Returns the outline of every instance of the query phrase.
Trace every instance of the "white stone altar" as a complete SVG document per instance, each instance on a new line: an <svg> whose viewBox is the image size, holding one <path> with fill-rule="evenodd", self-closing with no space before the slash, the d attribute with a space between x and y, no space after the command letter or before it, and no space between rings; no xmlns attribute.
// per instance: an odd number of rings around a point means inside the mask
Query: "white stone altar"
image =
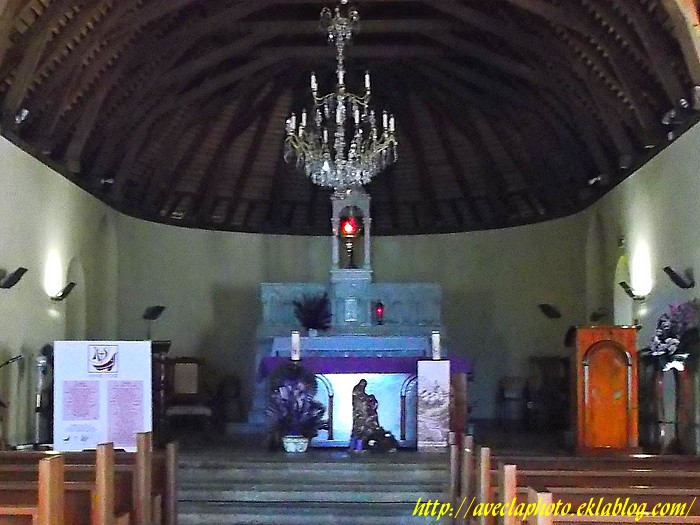
<svg viewBox="0 0 700 525"><path fill-rule="evenodd" d="M328 295L332 314L331 326L317 337L301 337L301 365L312 364L323 372L316 374L319 384L318 399L331 409L332 430L323 432L311 443L316 446L348 446L352 427L352 389L362 379L367 380L366 392L378 398L379 425L393 433L401 446L413 447L417 446L417 359L430 359L432 335L435 331L441 332L441 352L444 358L449 353L449 342L441 328L441 287L428 283L376 283L372 282L369 204L369 197L361 188L332 196L333 210L332 266L328 283L261 283L262 322L258 329L260 367L291 356L291 331L303 330L294 314L294 301L300 301L303 297ZM256 396L253 413L261 411L260 394L265 395L264 387ZM369 360L381 360L380 373L374 373ZM383 304L383 316L381 320L374 315L377 303ZM338 361L338 358L356 359L353 363ZM412 359L410 367L401 358ZM363 370L355 373L353 365ZM360 268L356 266L356 259L361 260Z"/></svg>

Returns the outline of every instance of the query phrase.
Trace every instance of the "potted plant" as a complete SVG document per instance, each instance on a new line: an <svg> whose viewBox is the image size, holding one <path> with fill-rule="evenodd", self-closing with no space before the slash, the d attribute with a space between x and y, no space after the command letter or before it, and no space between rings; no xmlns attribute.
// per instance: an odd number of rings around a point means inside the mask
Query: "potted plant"
<svg viewBox="0 0 700 525"><path fill-rule="evenodd" d="M331 311L329 298L327 292L320 295L304 295L302 299L293 301L295 315L300 324L310 332L310 334L318 330L325 330L330 327L332 314Z"/></svg>
<svg viewBox="0 0 700 525"><path fill-rule="evenodd" d="M284 365L286 369L274 375L266 412L273 442L281 441L286 452L303 452L307 449L309 440L317 435L319 430L327 428L327 422L324 418L325 406L313 398L316 392L315 377L311 376L313 380L309 381L308 375L303 368L297 365Z"/></svg>

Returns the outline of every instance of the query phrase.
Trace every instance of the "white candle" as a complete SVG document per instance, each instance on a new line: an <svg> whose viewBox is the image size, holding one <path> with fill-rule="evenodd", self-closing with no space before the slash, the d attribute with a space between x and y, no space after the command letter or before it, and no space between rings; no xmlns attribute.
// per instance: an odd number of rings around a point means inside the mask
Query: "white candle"
<svg viewBox="0 0 700 525"><path fill-rule="evenodd" d="M323 131L323 141L324 143L328 143L328 131L329 130L325 129Z"/></svg>
<svg viewBox="0 0 700 525"><path fill-rule="evenodd" d="M433 331L431 335L432 353L432 359L437 360L441 359L440 336L440 331Z"/></svg>
<svg viewBox="0 0 700 525"><path fill-rule="evenodd" d="M338 81L339 85L344 85L344 71L340 70L338 72Z"/></svg>
<svg viewBox="0 0 700 525"><path fill-rule="evenodd" d="M386 129L388 128L388 115L386 111L384 111L383 114L383 128Z"/></svg>
<svg viewBox="0 0 700 525"><path fill-rule="evenodd" d="M296 115L293 113L291 116L291 126L292 130L295 130L296 128Z"/></svg>
<svg viewBox="0 0 700 525"><path fill-rule="evenodd" d="M359 108L355 108L354 115L354 119L356 123L359 123L360 121L360 113Z"/></svg>
<svg viewBox="0 0 700 525"><path fill-rule="evenodd" d="M368 71L365 74L365 86L366 90L370 90L370 75Z"/></svg>
<svg viewBox="0 0 700 525"><path fill-rule="evenodd" d="M291 361L299 361L301 357L301 346L300 335L299 331L291 331Z"/></svg>
<svg viewBox="0 0 700 525"><path fill-rule="evenodd" d="M389 123L389 131L393 133L395 130L395 122L393 114L390 118Z"/></svg>
<svg viewBox="0 0 700 525"><path fill-rule="evenodd" d="M307 118L307 114L305 109L304 109L301 116L301 126L305 127L306 126Z"/></svg>
<svg viewBox="0 0 700 525"><path fill-rule="evenodd" d="M317 85L317 81L314 73L312 71L311 76L311 89L312 91L316 91L318 86Z"/></svg>

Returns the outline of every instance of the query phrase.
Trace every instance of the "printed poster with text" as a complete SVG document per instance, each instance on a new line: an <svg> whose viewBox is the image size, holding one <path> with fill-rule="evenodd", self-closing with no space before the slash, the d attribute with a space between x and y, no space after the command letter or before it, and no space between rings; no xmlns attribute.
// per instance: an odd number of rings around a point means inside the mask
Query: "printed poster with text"
<svg viewBox="0 0 700 525"><path fill-rule="evenodd" d="M56 341L54 345L54 449L58 451L78 451L95 448L98 443L113 442L115 447L135 452L137 432L152 431L151 341Z"/></svg>

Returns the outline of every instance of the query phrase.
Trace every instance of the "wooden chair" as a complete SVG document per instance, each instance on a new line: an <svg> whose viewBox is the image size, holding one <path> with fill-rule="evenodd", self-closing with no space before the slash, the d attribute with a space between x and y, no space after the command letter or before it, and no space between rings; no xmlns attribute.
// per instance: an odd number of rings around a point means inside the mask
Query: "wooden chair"
<svg viewBox="0 0 700 525"><path fill-rule="evenodd" d="M169 433L174 429L173 420L178 419L197 419L203 423L207 433L214 414L210 397L204 388L203 375L203 363L200 359L189 357L179 357L166 360L166 392L165 401L166 405L164 413Z"/></svg>

